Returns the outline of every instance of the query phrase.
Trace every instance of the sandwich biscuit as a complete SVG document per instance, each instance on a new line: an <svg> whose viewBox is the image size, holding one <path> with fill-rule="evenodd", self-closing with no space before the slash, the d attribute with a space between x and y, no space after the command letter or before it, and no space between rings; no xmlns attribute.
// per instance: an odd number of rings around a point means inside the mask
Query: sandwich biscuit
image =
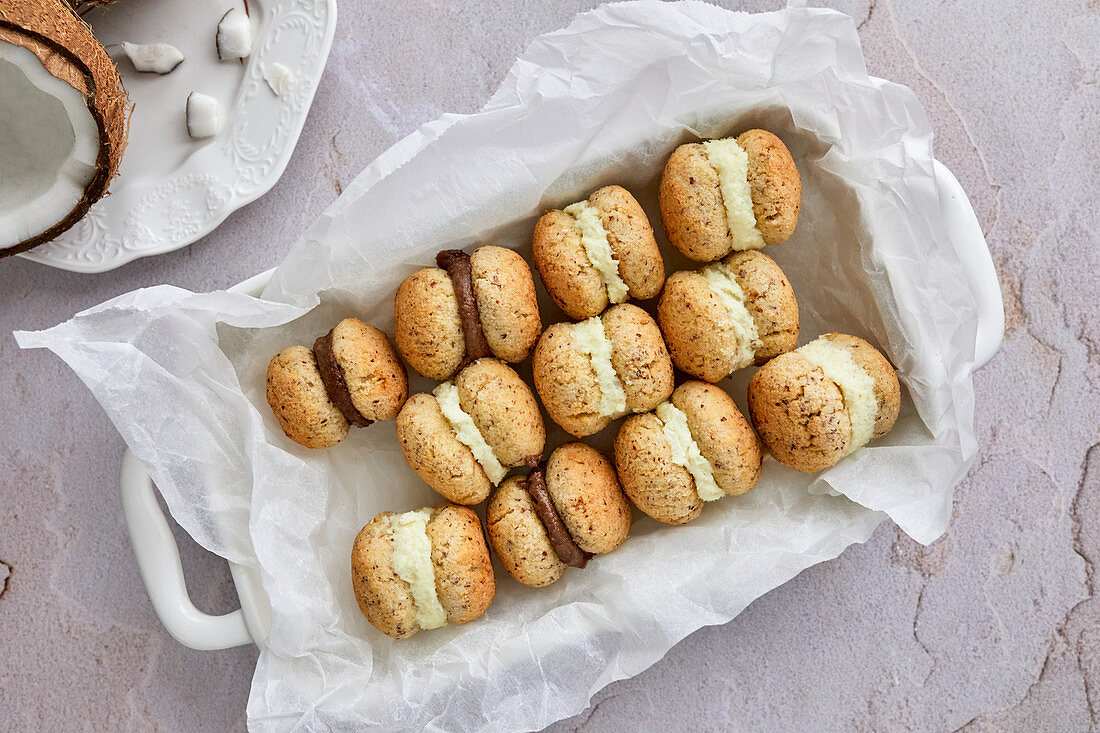
<svg viewBox="0 0 1100 733"><path fill-rule="evenodd" d="M825 335L793 351L771 360L754 375L748 386L748 406L751 420L766 447L778 461L796 470L813 473L833 465L871 440L886 434L894 426L900 407L900 387L895 370L881 353L863 339L833 332Z"/></svg>
<svg viewBox="0 0 1100 733"><path fill-rule="evenodd" d="M339 443L347 436L350 426L366 427L375 421L394 420L408 396L407 373L389 340L383 332L356 318L346 318L325 335L317 339L312 350L303 346L289 347L273 357L268 366L266 380L267 400L285 434L294 441L309 448L325 448Z"/></svg>
<svg viewBox="0 0 1100 733"><path fill-rule="evenodd" d="M406 638L422 630L469 622L484 614L495 595L495 581L488 549L477 514L468 507L445 503L440 506L399 514L384 512L378 515L359 532L352 547L351 566L354 593L362 614L381 632L396 639Z"/></svg>
<svg viewBox="0 0 1100 733"><path fill-rule="evenodd" d="M633 416L625 420L614 441L615 461L623 490L640 510L659 521L672 524L683 524L699 515L705 502L748 492L756 483L761 472L762 452L753 431L728 394L716 386L698 381L690 381L678 386L670 399L652 412Z"/></svg>
<svg viewBox="0 0 1100 733"><path fill-rule="evenodd" d="M522 584L541 588L559 579L567 566L583 568L593 554L602 554L618 548L627 539L631 521L631 508L621 489L611 462L597 450L585 444L575 442L563 445L554 451L546 463L538 466L526 477L511 477L492 493L486 509L488 535L493 548L510 574Z"/></svg>
<svg viewBox="0 0 1100 733"><path fill-rule="evenodd" d="M494 356L506 362L517 363L526 358L541 333L541 322L530 268L520 255L510 249L484 245L468 255L460 250L446 250L437 255L437 268L422 269L406 278L399 287L395 299L395 328L397 348L418 373L431 379L446 380L470 363L487 356Z"/></svg>
<svg viewBox="0 0 1100 733"><path fill-rule="evenodd" d="M799 326L798 306L791 286L779 266L768 256L758 251L751 250L732 254L697 271L678 271L668 278L658 306L658 321L676 367L695 378L710 382L716 382L751 364L761 365L770 359L796 347Z"/></svg>
<svg viewBox="0 0 1100 733"><path fill-rule="evenodd" d="M535 387L550 417L565 430L576 437L583 437L600 431L614 419L630 413L651 410L671 394L674 386L671 360L658 326L649 314L632 304L626 303L611 307L601 315L576 323L557 323L548 328L540 338L533 357L533 372Z"/></svg>
<svg viewBox="0 0 1100 733"><path fill-rule="evenodd" d="M404 455L411 468L432 488L450 501L461 504L478 504L487 497L492 486L498 485L512 467L537 464L541 457L545 441L545 427L534 395L515 371L498 359L483 358L460 371L453 382L440 383L431 394L422 393L411 396L397 417L396 433Z"/></svg>
<svg viewBox="0 0 1100 733"><path fill-rule="evenodd" d="M650 224L641 206L625 188L613 185L596 190L588 199L557 210L546 211L536 224L533 241L534 261L548 293L571 319L580 320L601 314L609 305L621 303L629 299L644 300L657 297L664 279L664 263Z"/></svg>
<svg viewBox="0 0 1100 733"><path fill-rule="evenodd" d="M768 131L753 129L733 138L681 145L673 152L663 172L659 190L659 204L663 223L668 240L685 256L696 261L714 261L732 252L758 248L788 240L796 225L801 201L801 179L790 152L778 137Z"/></svg>

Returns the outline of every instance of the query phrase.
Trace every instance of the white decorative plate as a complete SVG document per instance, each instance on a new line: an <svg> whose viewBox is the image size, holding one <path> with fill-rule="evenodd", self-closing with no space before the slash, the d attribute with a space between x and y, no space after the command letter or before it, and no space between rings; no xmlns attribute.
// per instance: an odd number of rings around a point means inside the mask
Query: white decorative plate
<svg viewBox="0 0 1100 733"><path fill-rule="evenodd" d="M253 54L244 62L218 62L214 41L218 22L230 7L245 8L245 0L121 0L84 16L118 62L125 86L135 106L130 123L129 141L118 176L112 183L110 195L94 205L87 216L59 239L18 256L71 271L104 272L138 258L177 250L208 234L234 211L260 197L271 188L284 171L304 123L331 46L336 24L336 0L247 0L254 33ZM169 75L139 74L111 45L126 41L139 43L166 42L179 47L186 61ZM218 98L223 122L217 137L194 142L187 137L184 112L187 97L193 90ZM292 88L277 97L264 80L263 70L276 62L289 68L295 77Z"/></svg>

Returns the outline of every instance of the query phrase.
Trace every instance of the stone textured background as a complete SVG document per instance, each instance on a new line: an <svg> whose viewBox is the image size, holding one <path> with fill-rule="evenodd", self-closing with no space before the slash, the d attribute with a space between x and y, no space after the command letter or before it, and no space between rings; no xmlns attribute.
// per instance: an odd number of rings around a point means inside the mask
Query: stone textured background
<svg viewBox="0 0 1100 733"><path fill-rule="evenodd" d="M937 130L937 156L955 172L972 198L1000 273L1007 317L1005 347L975 378L980 458L957 491L950 533L931 547L918 546L888 524L834 562L815 567L758 601L736 620L689 636L652 669L597 693L589 710L553 729L1086 730L1100 721L1100 602L1094 596L1093 566L1100 557L1100 281L1100 151L1100 1L855 0L829 3L857 17L870 72L913 87ZM476 112L532 37L562 26L593 3L576 0L405 0L393 3L344 0L334 50L300 143L283 179L264 199L238 212L212 235L182 252L137 262L104 276L73 275L15 259L0 265L0 728L231 731L240 728L256 653L250 647L215 653L191 652L168 637L155 617L138 575L122 521L116 474L124 446L86 389L48 352L18 352L9 331L50 326L95 303L135 288L167 282L199 291L229 286L277 263L299 233L358 171L393 142L444 112ZM191 592L202 609L222 613L236 607L226 565L180 535ZM779 2L722 3L736 9L773 9Z"/></svg>

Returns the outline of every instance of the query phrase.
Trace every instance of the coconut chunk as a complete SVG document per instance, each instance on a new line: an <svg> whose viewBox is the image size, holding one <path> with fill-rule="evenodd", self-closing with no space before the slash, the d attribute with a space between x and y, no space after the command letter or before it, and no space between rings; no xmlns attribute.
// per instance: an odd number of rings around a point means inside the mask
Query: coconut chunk
<svg viewBox="0 0 1100 733"><path fill-rule="evenodd" d="M192 139L202 139L212 137L217 134L220 127L219 105L216 99L208 95L197 92L193 92L188 96L186 110L186 118L188 134Z"/></svg>
<svg viewBox="0 0 1100 733"><path fill-rule="evenodd" d="M220 60L234 60L246 58L251 54L252 46L252 31L249 17L239 9L234 8L226 12L219 23L216 36L216 49Z"/></svg>
<svg viewBox="0 0 1100 733"><path fill-rule="evenodd" d="M263 74L264 78L273 92L279 97L294 86L295 77L292 71L287 67L280 63L274 63L264 67Z"/></svg>
<svg viewBox="0 0 1100 733"><path fill-rule="evenodd" d="M122 42L121 47L124 54L129 58L135 69L139 72L160 74L165 75L175 70L184 60L184 56L178 48L166 43L138 44L126 42Z"/></svg>

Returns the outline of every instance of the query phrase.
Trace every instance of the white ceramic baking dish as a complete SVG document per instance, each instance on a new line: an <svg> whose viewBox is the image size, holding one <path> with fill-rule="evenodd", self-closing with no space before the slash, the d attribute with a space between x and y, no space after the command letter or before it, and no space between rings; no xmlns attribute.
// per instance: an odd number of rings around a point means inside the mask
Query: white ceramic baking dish
<svg viewBox="0 0 1100 733"><path fill-rule="evenodd" d="M270 627L271 613L269 602L256 569L230 562L230 569L240 602L240 609L221 616L212 616L199 611L191 601L186 588L183 569L176 543L155 495L153 484L140 462L127 450L122 461L120 480L124 511L133 547L146 588L158 616L170 634L181 643L191 648L205 650L223 649L251 643L263 648ZM994 356L1003 339L1004 313L999 283L985 239L969 200L954 175L936 160L935 175L946 229L961 261L978 306L978 316L974 370L980 368ZM234 286L235 291L259 295L271 275L270 270Z"/></svg>

